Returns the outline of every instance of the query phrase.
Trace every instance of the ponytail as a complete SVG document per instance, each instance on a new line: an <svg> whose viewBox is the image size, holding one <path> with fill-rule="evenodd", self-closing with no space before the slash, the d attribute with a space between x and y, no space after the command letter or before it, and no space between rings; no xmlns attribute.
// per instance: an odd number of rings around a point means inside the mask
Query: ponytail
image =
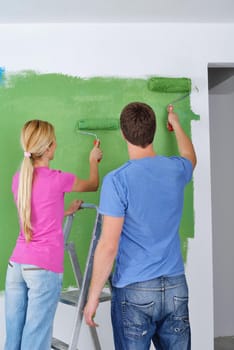
<svg viewBox="0 0 234 350"><path fill-rule="evenodd" d="M18 207L19 217L21 218L22 228L24 232L26 241L30 242L32 238L31 212L31 197L33 177L33 173L34 169L32 161L29 157L24 157L21 166L20 171L18 191Z"/></svg>
<svg viewBox="0 0 234 350"><path fill-rule="evenodd" d="M24 151L24 158L21 165L19 179L18 191L17 204L19 216L21 222L21 226L25 236L26 241L29 242L32 240L33 232L33 228L31 222L31 199L33 182L34 174L34 161L40 159L48 148L53 142L55 138L54 127L49 123L45 121L37 120L31 120L26 123L23 128L21 134L21 144Z"/></svg>

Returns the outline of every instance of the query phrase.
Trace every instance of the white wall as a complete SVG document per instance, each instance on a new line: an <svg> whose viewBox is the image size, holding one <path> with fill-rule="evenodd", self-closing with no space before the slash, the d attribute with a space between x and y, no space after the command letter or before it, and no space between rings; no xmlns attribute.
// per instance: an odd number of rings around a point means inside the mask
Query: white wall
<svg viewBox="0 0 234 350"><path fill-rule="evenodd" d="M214 279L214 326L215 336L229 336L234 334L234 305L233 301L234 289L234 282L233 265L234 257L233 210L234 186L233 187L234 171L234 161L233 157L234 141L233 137L234 123L233 112L234 90L234 68L229 70L232 76L215 86L210 91L210 123L211 145L211 175L212 193L213 253ZM209 81L220 73L220 70L213 70L209 72ZM223 78L225 76L223 71Z"/></svg>
<svg viewBox="0 0 234 350"><path fill-rule="evenodd" d="M213 302L212 257L211 206L210 172L209 118L208 103L207 62L234 62L234 51L231 44L234 36L234 25L200 24L81 24L34 25L0 25L0 66L4 66L9 71L16 71L26 69L38 70L42 72L60 72L84 77L95 76L110 76L145 77L149 75L176 76L183 76L190 77L195 85L199 88L199 93L192 93L191 99L193 111L201 116L201 120L192 123L193 141L198 155L198 164L194 175L195 205L195 239L190 240L188 258L186 269L190 288L190 307L192 330L192 350L202 349L209 350L213 349ZM106 313L101 311L100 319L106 319ZM111 346L103 346L103 350L111 350Z"/></svg>

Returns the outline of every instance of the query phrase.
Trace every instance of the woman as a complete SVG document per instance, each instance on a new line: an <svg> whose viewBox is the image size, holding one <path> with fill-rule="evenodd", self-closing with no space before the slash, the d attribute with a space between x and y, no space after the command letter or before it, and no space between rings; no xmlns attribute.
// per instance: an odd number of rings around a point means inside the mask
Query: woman
<svg viewBox="0 0 234 350"><path fill-rule="evenodd" d="M30 120L24 126L21 133L21 144L24 152L24 156L20 170L13 176L12 189L19 216L20 232L14 249L9 261L6 280L5 297L6 323L6 336L5 350L49 350L51 346L52 330L54 317L60 294L62 283L64 248L64 244L62 226L64 214L64 196L65 192L79 192L96 191L99 185L98 162L102 157L102 152L96 143L89 156L90 172L89 178L85 180L80 179L76 175L58 170L50 169L50 161L53 159L56 147L56 141L54 128L49 122L38 120ZM65 213L68 214L79 208L80 202L76 202Z"/></svg>

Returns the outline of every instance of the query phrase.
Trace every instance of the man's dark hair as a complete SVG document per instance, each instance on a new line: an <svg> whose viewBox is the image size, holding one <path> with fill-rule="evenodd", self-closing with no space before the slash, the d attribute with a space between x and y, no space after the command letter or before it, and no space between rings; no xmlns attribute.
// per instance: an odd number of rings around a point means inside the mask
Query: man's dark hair
<svg viewBox="0 0 234 350"><path fill-rule="evenodd" d="M144 103L138 102L133 102L124 107L121 113L120 118L120 126L124 136L131 144L144 148L153 142L154 136L156 129L156 119L155 114L152 108L148 105Z"/></svg>

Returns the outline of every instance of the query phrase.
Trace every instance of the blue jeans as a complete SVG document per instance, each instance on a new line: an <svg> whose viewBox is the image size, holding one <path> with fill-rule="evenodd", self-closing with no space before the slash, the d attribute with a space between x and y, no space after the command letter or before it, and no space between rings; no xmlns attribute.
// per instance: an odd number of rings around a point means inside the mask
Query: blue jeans
<svg viewBox="0 0 234 350"><path fill-rule="evenodd" d="M191 350L191 344L190 328L188 310L188 290L185 275L171 277L161 277L144 282L135 283L122 288L117 288L113 287L112 298L111 313L115 347L116 350L148 350L152 340L157 350Z"/></svg>
<svg viewBox="0 0 234 350"><path fill-rule="evenodd" d="M6 335L5 350L47 350L51 349L51 344L53 321L60 294L62 283L62 274L56 273L39 268L33 265L19 264L9 261L6 279L5 300Z"/></svg>

